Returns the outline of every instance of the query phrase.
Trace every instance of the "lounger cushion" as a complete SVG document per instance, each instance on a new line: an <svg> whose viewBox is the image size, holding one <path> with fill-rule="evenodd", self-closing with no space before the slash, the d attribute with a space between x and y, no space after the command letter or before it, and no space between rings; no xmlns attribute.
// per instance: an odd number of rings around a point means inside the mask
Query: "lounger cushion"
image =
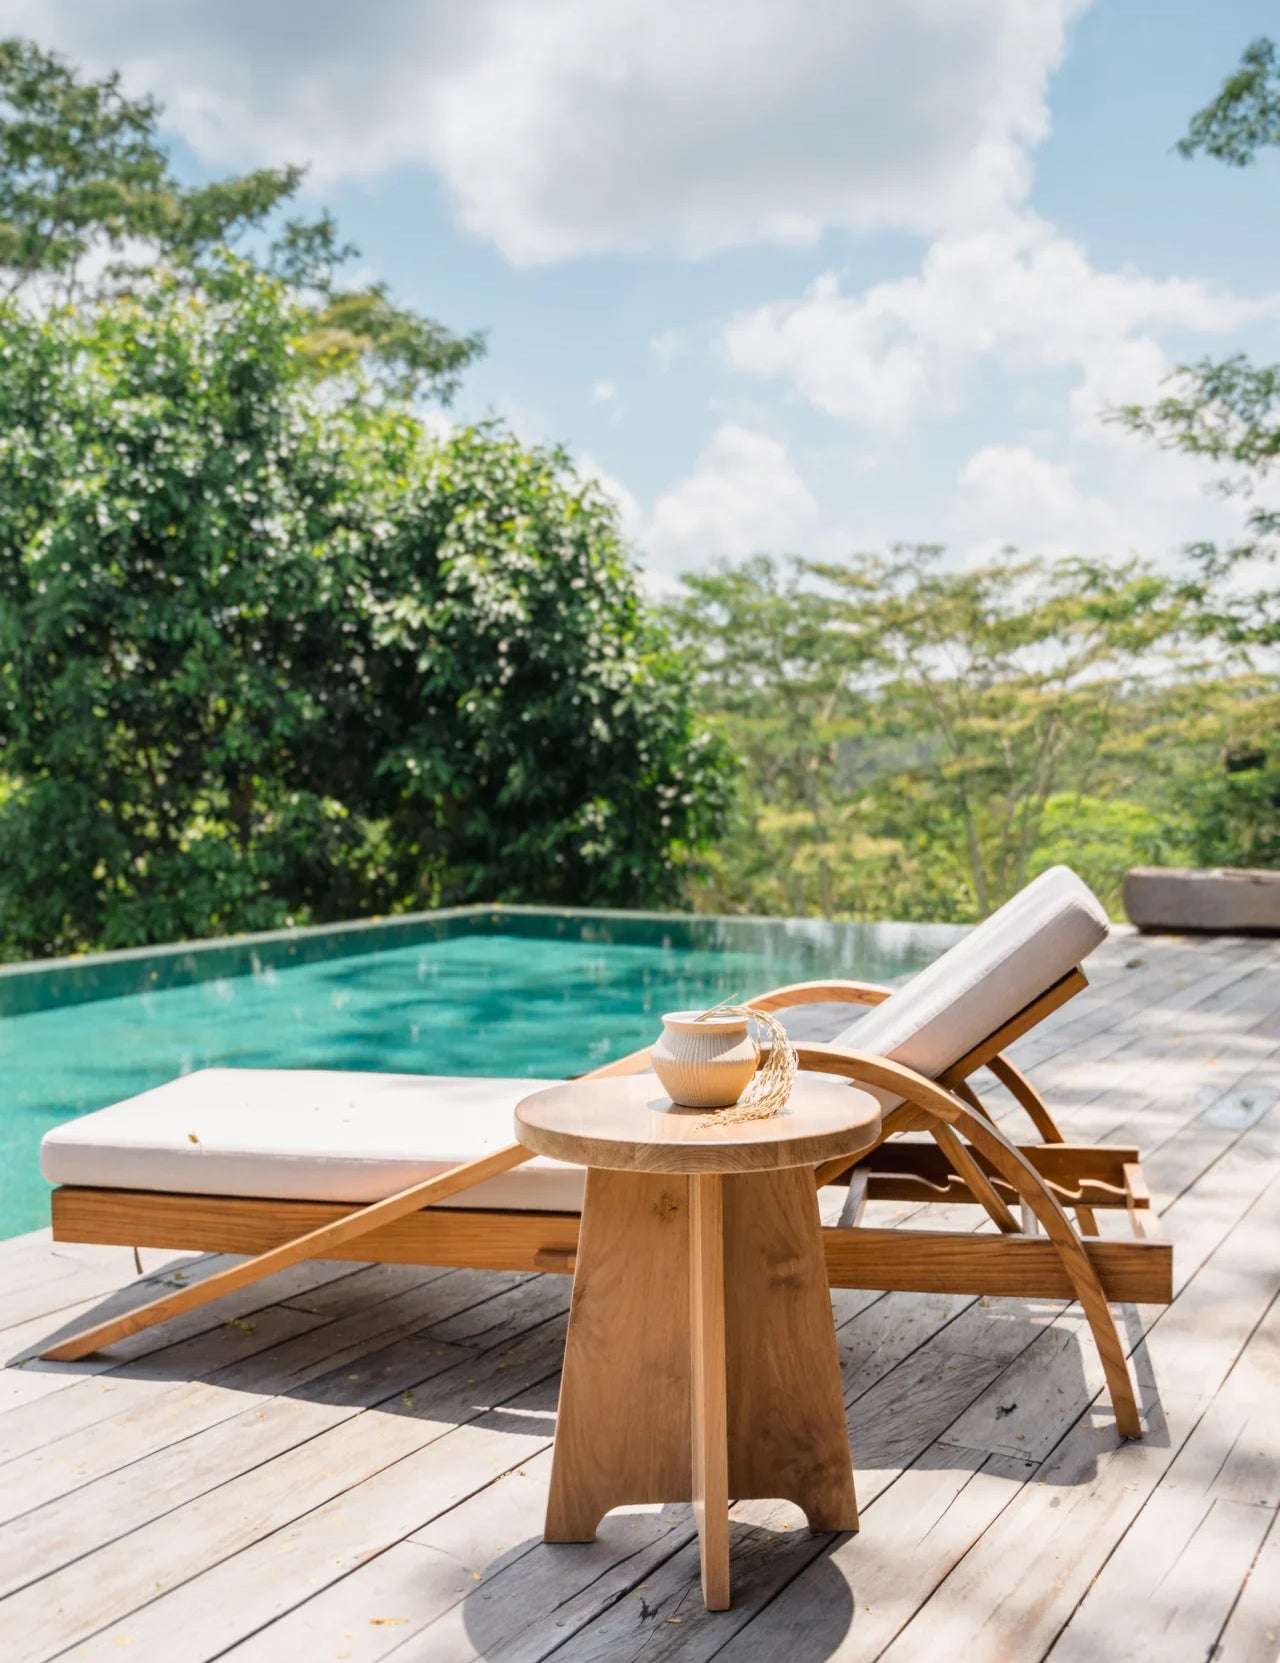
<svg viewBox="0 0 1280 1663"><path fill-rule="evenodd" d="M1108 936L1107 912L1085 883L1065 865L1047 870L919 974L844 1030L833 1043L898 1061L933 1079L987 1038L1078 965ZM888 1107L900 1100L879 1092Z"/></svg>
<svg viewBox="0 0 1280 1663"><path fill-rule="evenodd" d="M212 1068L191 1074L52 1129L42 1141L42 1169L47 1180L59 1184L250 1197L368 1202L512 1143L514 1105L554 1081L293 1070ZM583 1169L539 1156L441 1204L446 1206L576 1212L582 1207Z"/></svg>
<svg viewBox="0 0 1280 1663"><path fill-rule="evenodd" d="M266 1069L207 1069L56 1127L42 1141L42 1170L51 1183L235 1196L363 1202L375 1200L512 1142L515 1103L551 1081ZM836 1043L898 1060L930 1077L937 1076L1078 965L1107 936L1107 915L1087 886L1066 867L1044 873L931 966L843 1031ZM582 1203L583 1169L538 1157L442 1205L539 1211L578 1211ZM878 1092L890 1107L897 1099Z"/></svg>

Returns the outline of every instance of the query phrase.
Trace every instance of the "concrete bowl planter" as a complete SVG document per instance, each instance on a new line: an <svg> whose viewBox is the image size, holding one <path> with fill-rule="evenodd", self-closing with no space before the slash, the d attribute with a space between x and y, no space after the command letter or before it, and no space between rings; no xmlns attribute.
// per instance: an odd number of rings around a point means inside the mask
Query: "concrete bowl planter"
<svg viewBox="0 0 1280 1663"><path fill-rule="evenodd" d="M1144 932L1255 934L1280 933L1280 870L1224 869L1183 869L1151 867L1129 870L1122 889L1125 906L1132 923Z"/></svg>

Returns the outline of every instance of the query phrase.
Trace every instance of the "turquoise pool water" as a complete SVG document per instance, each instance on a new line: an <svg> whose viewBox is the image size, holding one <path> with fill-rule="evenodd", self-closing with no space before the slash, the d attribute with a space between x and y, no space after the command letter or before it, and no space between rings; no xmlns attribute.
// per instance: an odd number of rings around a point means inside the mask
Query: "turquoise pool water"
<svg viewBox="0 0 1280 1663"><path fill-rule="evenodd" d="M48 1222L47 1187L39 1175L38 1143L47 1128L198 1068L215 1064L389 1071L556 1076L576 1073L653 1040L662 1011L703 1005L795 980L834 975L882 981L928 964L960 933L948 926L832 925L806 920L764 922L478 909L331 931L304 931L199 947L112 955L0 973L0 1237Z"/></svg>

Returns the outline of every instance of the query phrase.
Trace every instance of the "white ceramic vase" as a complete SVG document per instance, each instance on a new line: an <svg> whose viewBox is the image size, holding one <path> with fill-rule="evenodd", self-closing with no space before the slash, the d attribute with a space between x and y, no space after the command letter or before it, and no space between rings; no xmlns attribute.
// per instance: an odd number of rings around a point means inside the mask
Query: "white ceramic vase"
<svg viewBox="0 0 1280 1663"><path fill-rule="evenodd" d="M738 1016L711 1016L700 1020L698 1011L671 1012L663 1016L664 1031L651 1050L652 1066L666 1092L676 1105L702 1109L725 1108L737 1102L756 1071L759 1050L750 1036L747 1018Z"/></svg>

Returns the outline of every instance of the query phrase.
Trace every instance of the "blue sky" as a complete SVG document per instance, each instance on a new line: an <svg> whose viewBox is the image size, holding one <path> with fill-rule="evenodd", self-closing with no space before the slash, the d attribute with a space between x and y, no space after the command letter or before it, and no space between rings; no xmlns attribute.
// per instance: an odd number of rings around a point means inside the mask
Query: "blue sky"
<svg viewBox="0 0 1280 1663"><path fill-rule="evenodd" d="M1229 534L1241 506L1215 496L1197 464L1157 453L1102 419L1108 403L1148 396L1176 360L1242 348L1280 358L1280 156L1242 172L1171 155L1171 145L1253 36L1278 26L1268 0L590 0L273 0L0 0L3 24L158 93L181 164L196 175L284 160L312 161L314 189L396 292L459 328L486 327L491 350L455 406L462 419L500 412L531 439L560 440L613 490L654 580L760 547L832 556L895 539L941 541L970 561L1010 541L1030 549L1164 558L1192 536Z"/></svg>

